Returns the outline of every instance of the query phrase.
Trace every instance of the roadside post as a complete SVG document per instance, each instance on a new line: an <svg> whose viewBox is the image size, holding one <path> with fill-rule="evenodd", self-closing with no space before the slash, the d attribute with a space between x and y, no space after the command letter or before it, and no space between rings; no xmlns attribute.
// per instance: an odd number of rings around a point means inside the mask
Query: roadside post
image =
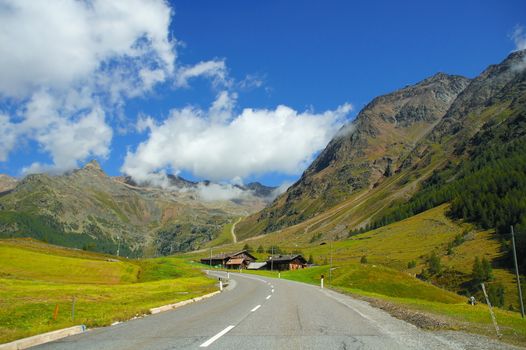
<svg viewBox="0 0 526 350"><path fill-rule="evenodd" d="M278 277L280 280L281 276L280 272L278 272L278 273Z"/></svg>
<svg viewBox="0 0 526 350"><path fill-rule="evenodd" d="M55 322L58 316L59 310L59 305L58 302L55 306L53 315L53 319Z"/></svg>
<svg viewBox="0 0 526 350"><path fill-rule="evenodd" d="M72 321L74 321L75 317L75 304L76 300L75 296L73 296L72 301L72 308L71 313Z"/></svg>
<svg viewBox="0 0 526 350"><path fill-rule="evenodd" d="M223 283L222 278L219 278L219 285L220 291L223 291Z"/></svg>
<svg viewBox="0 0 526 350"><path fill-rule="evenodd" d="M227 272L227 277L228 281L230 278L230 274L231 273Z"/></svg>
<svg viewBox="0 0 526 350"><path fill-rule="evenodd" d="M321 275L321 289L325 288L324 287L324 275Z"/></svg>

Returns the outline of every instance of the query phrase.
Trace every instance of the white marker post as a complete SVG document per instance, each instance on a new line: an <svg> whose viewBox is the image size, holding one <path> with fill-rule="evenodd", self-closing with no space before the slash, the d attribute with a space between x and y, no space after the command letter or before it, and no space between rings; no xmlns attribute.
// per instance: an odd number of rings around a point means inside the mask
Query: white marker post
<svg viewBox="0 0 526 350"><path fill-rule="evenodd" d="M280 272L278 272L278 273L278 277L280 280L281 276Z"/></svg>
<svg viewBox="0 0 526 350"><path fill-rule="evenodd" d="M227 274L227 279L230 279L230 275L228 271Z"/></svg>
<svg viewBox="0 0 526 350"><path fill-rule="evenodd" d="M223 291L223 283L221 277L219 280L219 285L220 291Z"/></svg>
<svg viewBox="0 0 526 350"><path fill-rule="evenodd" d="M321 289L325 288L324 287L324 275L321 275Z"/></svg>

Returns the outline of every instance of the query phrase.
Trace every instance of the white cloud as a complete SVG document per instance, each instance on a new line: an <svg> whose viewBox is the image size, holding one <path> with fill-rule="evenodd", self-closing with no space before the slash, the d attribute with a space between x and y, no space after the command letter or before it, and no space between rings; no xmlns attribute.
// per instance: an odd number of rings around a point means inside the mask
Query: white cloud
<svg viewBox="0 0 526 350"><path fill-rule="evenodd" d="M9 117L0 113L0 161L6 161L10 152L13 148L15 143L16 138L15 127L10 121Z"/></svg>
<svg viewBox="0 0 526 350"><path fill-rule="evenodd" d="M525 30L523 26L517 25L514 30L511 36L511 38L514 42L515 46L515 51L525 50L526 48L526 34ZM512 68L514 70L519 72L525 69L526 69L526 55L522 60L516 63Z"/></svg>
<svg viewBox="0 0 526 350"><path fill-rule="evenodd" d="M212 78L215 85L228 85L226 63L222 60L213 60L209 61L204 61L192 66L184 67L180 68L176 75L175 85L179 87L188 87L188 81L193 78L203 76L201 77L205 77Z"/></svg>
<svg viewBox="0 0 526 350"><path fill-rule="evenodd" d="M150 64L172 72L175 58L173 43L169 42L168 29L171 12L169 7L162 1L142 1L138 0L118 1L95 0L87 2L70 0L60 1L2 0L0 7L0 47L9 48L0 55L0 93L6 96L24 97L31 94L35 88L44 87L69 89L72 84L82 84L85 79L91 79L94 71L110 69L102 66L116 58L129 60L128 64L137 59L147 57Z"/></svg>
<svg viewBox="0 0 526 350"><path fill-rule="evenodd" d="M170 7L162 0L143 1L139 0L116 1L102 0L83 1L69 0L40 1L22 0L0 0L0 45L3 49L0 59L0 98L10 99L18 105L17 122L2 117L3 133L9 130L9 138L4 138L0 147L0 160L5 161L17 138L33 139L37 141L43 151L49 153L54 161L52 165L31 165L30 170L42 169L50 171L62 171L78 166L77 162L93 156L106 157L109 153L113 131L106 121L106 114L121 110L127 98L142 95L175 73L175 40L170 38L169 27L172 13Z"/></svg>
<svg viewBox="0 0 526 350"><path fill-rule="evenodd" d="M53 156L54 168L64 171L77 167L77 159L85 159L96 156L104 158L108 156L109 152L109 148L112 136L112 129L105 122L104 113L100 108L96 108L86 115L73 122L62 119L58 122L51 125L48 130L42 133L38 133L36 139L42 144L44 149Z"/></svg>
<svg viewBox="0 0 526 350"><path fill-rule="evenodd" d="M352 106L346 104L333 111L329 111L319 114L307 111L300 113L282 104L273 110L261 109L245 109L238 115L232 115L232 105L235 101L234 97L221 93L213 104L225 107L221 111L228 113L228 117L214 118L214 106L208 111L189 107L172 110L170 116L159 125L152 118L140 121L141 127L149 129L148 139L140 144L135 151L129 151L121 171L141 181L146 181L149 175L162 169L187 170L199 177L214 180L226 180L273 172L292 174L298 174L310 163L315 152L323 148L343 124Z"/></svg>
<svg viewBox="0 0 526 350"><path fill-rule="evenodd" d="M522 50L526 49L526 33L524 27L522 26L517 25L514 30L511 36L511 37L514 42L515 46L515 50Z"/></svg>
<svg viewBox="0 0 526 350"><path fill-rule="evenodd" d="M245 198L249 198L250 194L244 191L237 187L233 186L229 184L219 184L211 183L207 185L199 182L197 189L197 193L200 198L205 201L225 201L229 200Z"/></svg>
<svg viewBox="0 0 526 350"><path fill-rule="evenodd" d="M241 91L248 91L263 86L265 78L257 75L249 74L247 75L246 75L244 79L238 82L237 85Z"/></svg>

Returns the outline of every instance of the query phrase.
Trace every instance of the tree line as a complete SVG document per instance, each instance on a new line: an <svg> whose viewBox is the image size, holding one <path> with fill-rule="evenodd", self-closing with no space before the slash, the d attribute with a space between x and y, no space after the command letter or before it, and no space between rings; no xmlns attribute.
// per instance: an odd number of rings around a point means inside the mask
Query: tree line
<svg viewBox="0 0 526 350"><path fill-rule="evenodd" d="M455 219L462 219L474 223L482 229L495 229L497 234L504 240L509 240L510 226L514 225L517 236L517 247L519 259L523 269L526 268L526 125L526 117L521 116L508 122L506 127L488 128L475 137L471 144L472 150L467 158L455 166L451 161L444 168L435 171L429 179L423 183L422 189L413 196L408 202L394 205L379 218L361 231L366 231L404 219L447 202L452 203L448 215Z"/></svg>

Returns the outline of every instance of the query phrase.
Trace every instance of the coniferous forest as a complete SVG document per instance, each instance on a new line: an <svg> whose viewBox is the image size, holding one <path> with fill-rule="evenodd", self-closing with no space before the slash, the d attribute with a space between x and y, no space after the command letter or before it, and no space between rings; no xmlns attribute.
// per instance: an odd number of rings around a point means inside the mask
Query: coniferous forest
<svg viewBox="0 0 526 350"><path fill-rule="evenodd" d="M470 144L461 146L461 150L469 156L456 165L451 162L441 169L434 172L432 176L423 184L423 188L406 203L393 205L386 213L372 223L368 228L372 229L406 218L447 202L452 203L449 212L450 217L471 222L484 229L495 229L500 238L508 240L510 236L510 225L514 226L517 237L517 246L519 259L522 266L526 268L526 113L523 112L502 122L491 121L471 140Z"/></svg>

